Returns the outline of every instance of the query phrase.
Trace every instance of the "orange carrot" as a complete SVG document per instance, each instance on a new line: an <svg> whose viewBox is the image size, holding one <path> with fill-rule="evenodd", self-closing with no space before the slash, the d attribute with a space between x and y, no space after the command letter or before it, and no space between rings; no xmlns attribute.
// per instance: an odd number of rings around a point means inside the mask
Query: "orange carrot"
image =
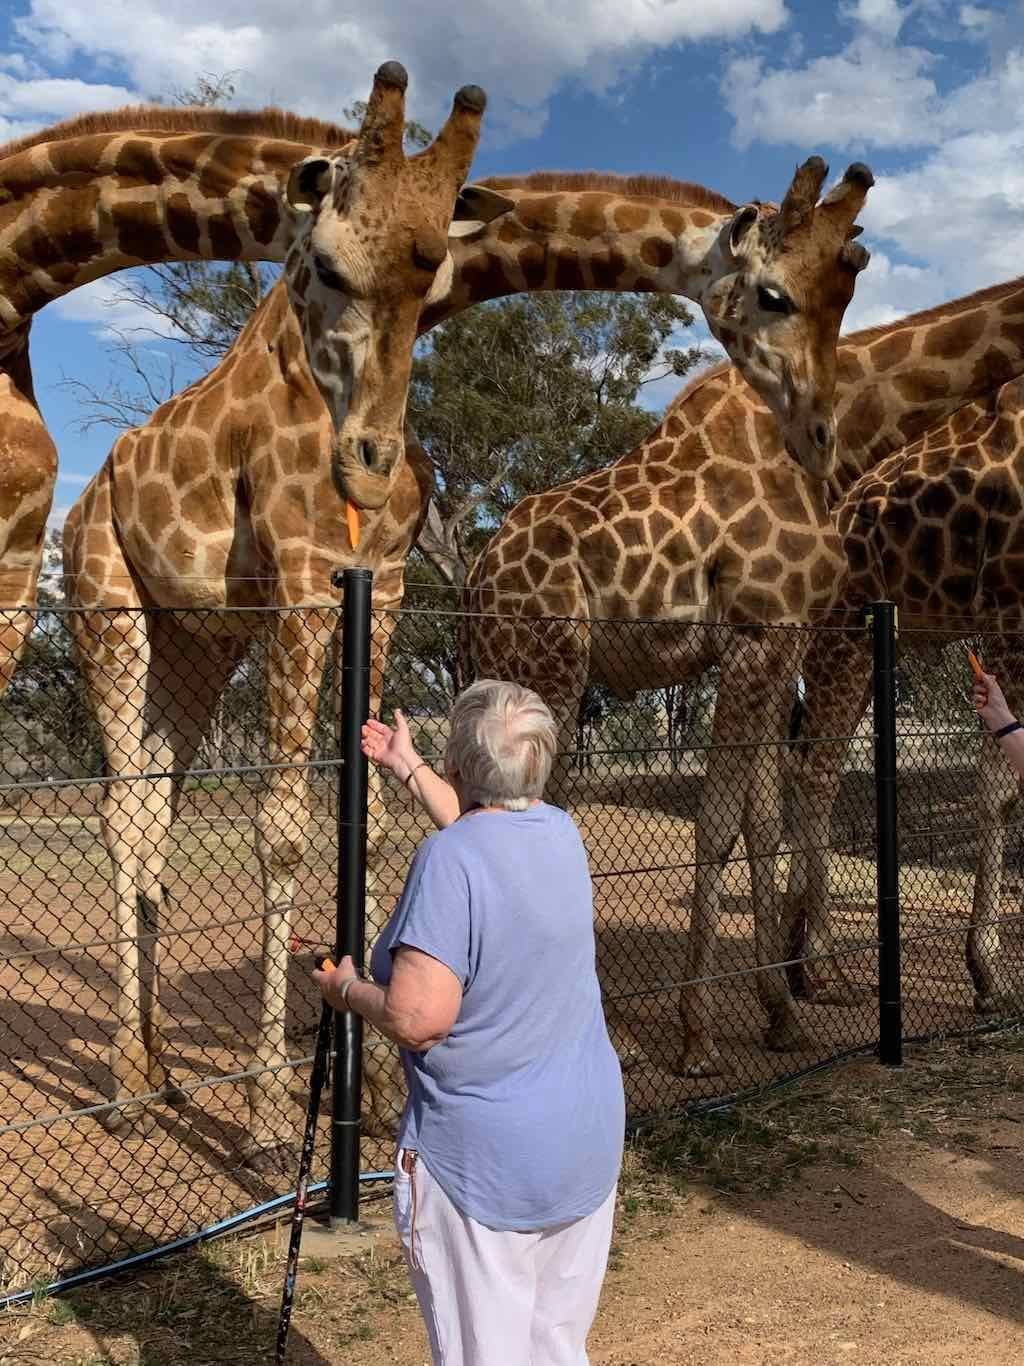
<svg viewBox="0 0 1024 1366"><path fill-rule="evenodd" d="M313 959L318 970L329 971L333 971L335 966L328 955L315 954ZM289 942L289 951L294 954L298 952L305 942L298 935L293 933Z"/></svg>
<svg viewBox="0 0 1024 1366"><path fill-rule="evenodd" d="M968 648L967 652L970 665L976 680L980 682L984 680L984 672L980 663L976 655Z"/></svg>
<svg viewBox="0 0 1024 1366"><path fill-rule="evenodd" d="M360 516L358 507L348 500L346 506L346 514L348 530L351 545L353 549L358 548L360 537Z"/></svg>

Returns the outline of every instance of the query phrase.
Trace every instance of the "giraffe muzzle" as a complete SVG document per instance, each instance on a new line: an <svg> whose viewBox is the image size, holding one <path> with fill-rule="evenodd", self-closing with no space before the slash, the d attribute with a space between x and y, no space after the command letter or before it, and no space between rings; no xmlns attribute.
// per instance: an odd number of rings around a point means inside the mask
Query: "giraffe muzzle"
<svg viewBox="0 0 1024 1366"><path fill-rule="evenodd" d="M404 442L390 436L364 432L356 436L339 438L335 445L332 458L332 476L339 493L347 500L365 509L381 508L391 495L404 449Z"/></svg>
<svg viewBox="0 0 1024 1366"><path fill-rule="evenodd" d="M837 450L836 424L834 418L826 419L816 416L805 425L801 440L798 428L796 439L787 438L785 443L788 453L814 479L823 481L829 478L834 468Z"/></svg>

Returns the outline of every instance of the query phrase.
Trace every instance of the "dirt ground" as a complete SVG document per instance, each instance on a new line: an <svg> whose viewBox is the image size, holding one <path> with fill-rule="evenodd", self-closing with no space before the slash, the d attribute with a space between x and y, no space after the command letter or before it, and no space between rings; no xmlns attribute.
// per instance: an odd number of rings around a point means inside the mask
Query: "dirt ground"
<svg viewBox="0 0 1024 1366"><path fill-rule="evenodd" d="M607 982L606 1007L615 1042L632 1060L626 1083L632 1114L645 1114L737 1091L802 1069L875 1038L874 861L837 855L831 868L848 973L866 989L858 1005L801 1007L808 1046L783 1055L766 1052L752 966L754 958L748 870L741 845L725 871L716 1008L726 1073L699 1082L680 1078L674 1070L681 1042L676 984L686 976L686 928L693 882L692 797L685 780L644 780L645 808L621 804L637 784L633 776L607 785L576 811L592 859L600 966ZM109 866L88 797L69 789L41 794L0 818L0 1124L96 1105L109 1094L108 1048L113 1029L115 955ZM168 1240L279 1194L287 1179L257 1177L237 1161L247 1117L243 1087L214 1081L182 1115L157 1105L155 1132L138 1143L113 1139L92 1117L0 1137L0 1289L17 1288ZM187 1084L242 1070L251 1062L259 988L259 877L253 849L253 792L212 793L193 791L172 836L168 910L163 923L162 1002L174 1076ZM962 943L971 887L961 868L923 868L920 878L904 880L904 990L907 1033L967 1029L974 1025ZM328 943L333 936L335 815L321 796L310 821L311 849L300 880L294 929L311 943ZM296 962L289 986L289 1047L293 1058L309 1053L315 1010L306 971ZM379 861L378 893L385 912L400 884L419 833L409 813ZM1016 920L1003 936L1007 963L1017 977L1024 971L1024 941ZM298 1144L308 1073L294 1077L291 1126ZM389 1144L365 1142L364 1170L389 1166ZM1016 889L1008 886L1005 911L1017 912Z"/></svg>
<svg viewBox="0 0 1024 1366"><path fill-rule="evenodd" d="M627 1156L610 1267L589 1350L593 1366L995 1366L1021 1361L1024 1334L1024 1037L1011 1033L911 1050L903 1070L859 1062L700 1120L668 1126L642 1138ZM279 1298L285 1233L279 1229L206 1247L132 1278L0 1315L0 1366L205 1366L270 1360ZM426 1341L393 1241L386 1236L364 1251L339 1259L305 1259L291 1341L294 1366L427 1366ZM371 1219L385 1214L383 1197L369 1207Z"/></svg>

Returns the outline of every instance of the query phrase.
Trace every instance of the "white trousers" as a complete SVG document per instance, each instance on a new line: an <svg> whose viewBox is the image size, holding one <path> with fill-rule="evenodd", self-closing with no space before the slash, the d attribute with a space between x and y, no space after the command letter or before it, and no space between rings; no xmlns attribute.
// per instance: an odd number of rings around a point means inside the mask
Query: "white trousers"
<svg viewBox="0 0 1024 1366"><path fill-rule="evenodd" d="M405 1151L399 1149L394 1181L394 1213L411 1279L427 1329L434 1366L587 1366L586 1339L596 1312L610 1246L616 1193L614 1189L599 1210L582 1219L534 1232L494 1231L459 1213L420 1160L415 1160L411 1174L403 1169Z"/></svg>

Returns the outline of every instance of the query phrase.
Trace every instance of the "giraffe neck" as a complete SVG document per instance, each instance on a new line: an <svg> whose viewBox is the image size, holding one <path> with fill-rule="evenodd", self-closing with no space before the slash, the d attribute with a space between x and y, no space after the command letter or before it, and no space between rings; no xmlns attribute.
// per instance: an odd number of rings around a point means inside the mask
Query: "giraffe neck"
<svg viewBox="0 0 1024 1366"><path fill-rule="evenodd" d="M844 338L839 347L836 398L839 423L839 465L829 485L831 499L836 502L863 474L971 401L990 393L1024 371L1024 276L887 325Z"/></svg>
<svg viewBox="0 0 1024 1366"><path fill-rule="evenodd" d="M679 199L572 186L573 175L565 175L568 188L557 189L558 176L545 176L553 187L541 189L499 183L501 193L517 203L514 211L492 221L478 234L451 242L454 271L449 294L423 312L420 331L425 331L473 304L518 292L552 290L652 291L681 294L699 302L706 289L729 267L720 244L721 229L736 210L723 199L697 186L676 186Z"/></svg>
<svg viewBox="0 0 1024 1366"><path fill-rule="evenodd" d="M0 330L0 375L7 375L24 397L34 404L35 398L29 356L29 344L31 325L31 318L14 329L4 331Z"/></svg>
<svg viewBox="0 0 1024 1366"><path fill-rule="evenodd" d="M36 145L2 159L0 168L0 328L16 329L47 303L84 284L128 266L196 258L283 260L292 237L293 221L282 194L292 165L318 148L285 139L212 133L142 133L130 131L83 135Z"/></svg>

